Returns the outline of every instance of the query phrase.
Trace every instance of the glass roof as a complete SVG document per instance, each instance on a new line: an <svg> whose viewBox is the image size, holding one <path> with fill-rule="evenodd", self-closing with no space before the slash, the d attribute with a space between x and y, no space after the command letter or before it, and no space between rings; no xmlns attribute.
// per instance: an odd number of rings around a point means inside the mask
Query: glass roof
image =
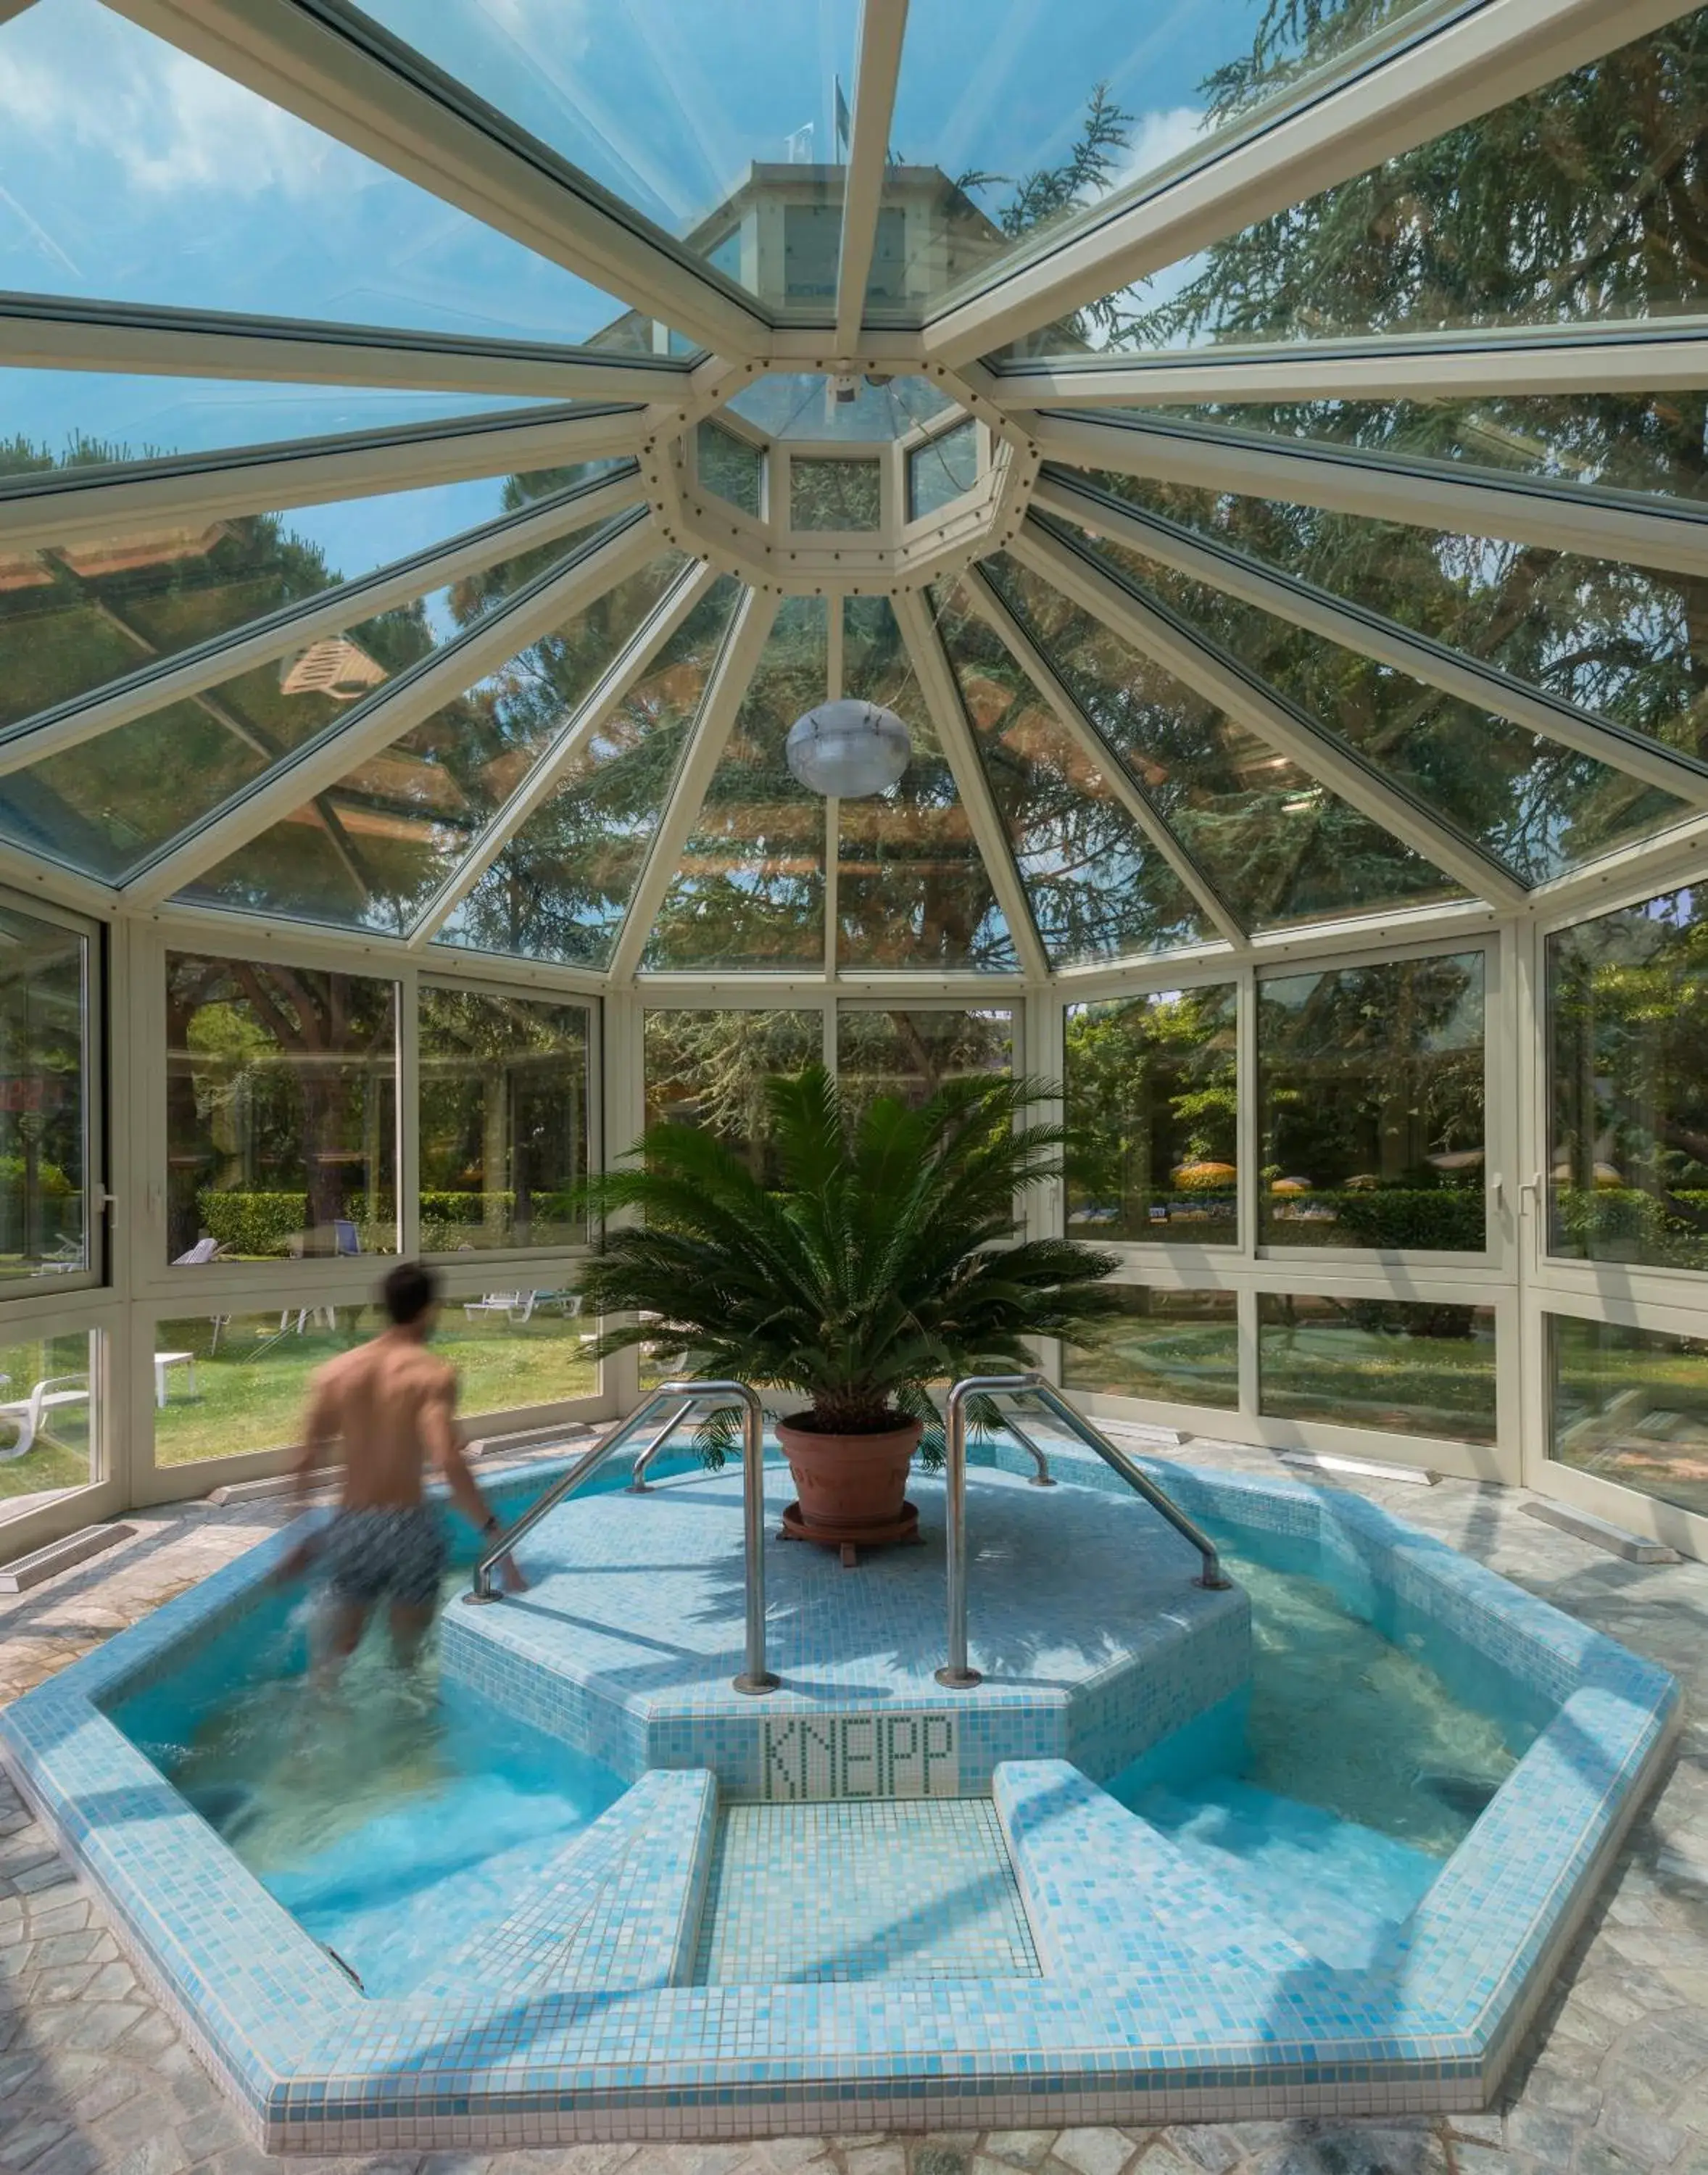
<svg viewBox="0 0 1708 2175"><path fill-rule="evenodd" d="M610 976L903 977L990 985L1216 950L1260 957L1266 936L1525 898L1664 849L1708 808L1708 390L1690 386L1708 264L1685 159L1708 123L1708 8L1593 58L1533 24L1488 76L1524 93L1442 132L1436 47L1459 10L1440 0L1167 0L1051 10L1040 0L910 0L894 79L859 0L757 0L742 9L524 0L371 1L368 46L339 54L357 18L328 13L320 54L273 77L262 18L241 61L165 9L154 34L95 0L38 0L0 24L0 839L125 909L243 913L433 957L507 957ZM896 711L912 755L887 793L827 802L794 778L784 746L796 717L837 696ZM1391 70L1415 90L1375 134L1337 118L1343 87ZM1307 100L1314 195L1288 203L1277 118ZM1061 358L1062 405L994 366L1027 355ZM398 108L349 89L369 68L393 68ZM1474 327L1433 378L1418 342ZM1194 225L1173 225L1163 193L1190 171Z"/></svg>

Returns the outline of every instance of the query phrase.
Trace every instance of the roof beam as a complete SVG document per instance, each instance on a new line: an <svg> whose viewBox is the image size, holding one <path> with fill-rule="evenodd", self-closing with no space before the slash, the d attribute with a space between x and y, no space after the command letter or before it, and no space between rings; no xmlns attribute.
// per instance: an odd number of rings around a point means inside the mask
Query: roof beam
<svg viewBox="0 0 1708 2175"><path fill-rule="evenodd" d="M518 788L489 820L466 856L420 915L407 940L411 951L423 949L438 934L460 903L475 887L508 843L556 788L571 762L623 702L719 577L710 567L695 561L679 576L577 708L572 711Z"/></svg>
<svg viewBox="0 0 1708 2175"><path fill-rule="evenodd" d="M354 625L490 565L643 502L645 491L637 466L615 475L570 489L357 580L334 588L113 682L87 697L35 714L0 732L0 776L33 764L328 636L345 632Z"/></svg>
<svg viewBox="0 0 1708 2175"><path fill-rule="evenodd" d="M1203 540L1178 524L1156 518L1047 470L1033 494L1033 507L1141 552L1161 565L1201 581L1358 654L1698 805L1708 805L1708 765L1596 716L1406 628L1388 617L1356 605L1224 545Z"/></svg>
<svg viewBox="0 0 1708 2175"><path fill-rule="evenodd" d="M691 397L693 369L684 361L553 345L237 314L222 314L22 294L0 294L0 365L528 397L555 402L574 400L685 403Z"/></svg>
<svg viewBox="0 0 1708 2175"><path fill-rule="evenodd" d="M838 281L836 344L838 353L851 354L858 344L888 160L889 139L908 12L908 0L862 0L851 144L845 176Z"/></svg>
<svg viewBox="0 0 1708 2175"><path fill-rule="evenodd" d="M1248 932L1130 770L1120 754L1086 714L1046 657L976 563L961 578L964 592L1069 735L1106 780L1114 798L1153 846L1217 932L1234 945L1244 945Z"/></svg>
<svg viewBox="0 0 1708 2175"><path fill-rule="evenodd" d="M1011 933L1022 968L1030 983L1049 979L1049 964L1004 826L995 805L952 671L928 604L918 590L895 595L893 606L921 692L997 900Z"/></svg>
<svg viewBox="0 0 1708 2175"><path fill-rule="evenodd" d="M502 418L468 420L101 467L60 469L0 485L0 548L19 550L184 523L209 523L227 518L605 458L636 455L645 446L653 426L652 411L633 406L593 410L533 410Z"/></svg>
<svg viewBox="0 0 1708 2175"><path fill-rule="evenodd" d="M127 904L153 908L323 790L333 786L355 765L392 744L449 701L570 616L585 609L659 551L661 543L649 514L638 513L619 519L583 546L565 566L543 576L352 711L337 727L311 741L138 871L121 888Z"/></svg>
<svg viewBox="0 0 1708 2175"><path fill-rule="evenodd" d="M1305 770L1363 813L1484 900L1516 907L1527 897L1527 888L1504 865L1368 765L1350 748L1217 649L1029 517L1011 548L1016 556L1126 642Z"/></svg>
<svg viewBox="0 0 1708 2175"><path fill-rule="evenodd" d="M1623 393L1633 397L1708 387L1708 319L1699 317L1445 332L1390 333L1374 339L1234 344L1147 353L1069 356L977 366L980 389L999 406L1012 409L1294 402L1416 400L1435 403L1462 398Z"/></svg>
<svg viewBox="0 0 1708 2175"><path fill-rule="evenodd" d="M1220 492L1288 501L1381 522L1396 522L1633 563L1698 578L1708 572L1708 509L1665 498L1413 457L1404 458L1172 420L1038 413L1025 422L1047 459L1079 469L1100 469Z"/></svg>
<svg viewBox="0 0 1708 2175"><path fill-rule="evenodd" d="M745 590L712 675L702 693L699 710L619 933L609 969L612 983L631 982L638 971L648 940L676 871L709 784L726 748L738 714L767 641L782 600L778 594Z"/></svg>
<svg viewBox="0 0 1708 2175"><path fill-rule="evenodd" d="M664 231L343 0L113 0L118 12L356 150L706 347L742 356L763 353L769 323L749 297Z"/></svg>
<svg viewBox="0 0 1708 2175"><path fill-rule="evenodd" d="M955 364L989 353L1347 178L1513 100L1668 21L1681 13L1678 0L1473 0L1407 15L1208 143L1044 238L1025 259L974 291L949 300L925 327L933 358Z"/></svg>

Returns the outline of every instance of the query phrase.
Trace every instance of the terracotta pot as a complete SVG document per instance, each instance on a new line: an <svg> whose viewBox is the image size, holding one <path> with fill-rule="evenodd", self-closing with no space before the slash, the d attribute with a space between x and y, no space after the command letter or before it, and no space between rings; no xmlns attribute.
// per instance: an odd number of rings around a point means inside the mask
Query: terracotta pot
<svg viewBox="0 0 1708 2175"><path fill-rule="evenodd" d="M909 1466L922 1435L922 1424L915 1419L883 1434L832 1435L805 1430L791 1421L780 1421L776 1430L797 1488L803 1536L831 1545L892 1538L903 1518Z"/></svg>

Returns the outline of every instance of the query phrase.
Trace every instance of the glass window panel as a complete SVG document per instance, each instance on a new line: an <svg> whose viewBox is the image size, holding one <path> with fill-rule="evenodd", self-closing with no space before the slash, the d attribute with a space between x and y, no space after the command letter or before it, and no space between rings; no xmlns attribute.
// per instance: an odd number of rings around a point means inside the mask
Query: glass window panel
<svg viewBox="0 0 1708 2175"><path fill-rule="evenodd" d="M1708 267L1680 156L1703 133L1705 18L1700 8L1538 89L1240 232L1154 279L1130 333L1147 343L1213 339L1287 339L1382 330L1656 316L1708 306ZM1245 101L1273 66L1261 39L1212 102ZM1331 36L1336 16L1313 14Z"/></svg>
<svg viewBox="0 0 1708 2175"><path fill-rule="evenodd" d="M79 1332L44 1337L21 1332L0 1341L0 1524L51 1501L56 1495L89 1485L100 1477L97 1460L100 1417L98 1408L102 1373L100 1332Z"/></svg>
<svg viewBox="0 0 1708 2175"><path fill-rule="evenodd" d="M735 608L738 585L725 578L700 603L634 689L572 753L553 792L502 849L491 868L455 909L435 941L487 952L597 966L608 961Z"/></svg>
<svg viewBox="0 0 1708 2175"><path fill-rule="evenodd" d="M1069 1180L1067 1219L1070 1234L1093 1239L1186 1245L1238 1245L1237 1120L1237 990L1233 984L1219 984L1111 1002L1068 1006L1065 1018L1066 1121L1077 1136Z"/></svg>
<svg viewBox="0 0 1708 2175"><path fill-rule="evenodd" d="M1006 555L996 554L983 567L1085 712L1126 764L1236 915L1254 929L1463 897L1463 888L1145 657Z"/></svg>
<svg viewBox="0 0 1708 2175"><path fill-rule="evenodd" d="M1259 1238L1266 1244L1474 1252L1485 1246L1484 959L1479 951L1258 979L1258 1115L1261 1159Z"/></svg>
<svg viewBox="0 0 1708 2175"><path fill-rule="evenodd" d="M15 92L6 113L12 212L0 229L0 288L112 300L489 335L588 341L621 315L621 305L588 284L90 0L40 0L0 30L0 55Z"/></svg>
<svg viewBox="0 0 1708 2175"><path fill-rule="evenodd" d="M823 598L784 599L648 942L644 964L656 969L823 966L825 802L796 782L787 768L784 741L794 720L826 699L827 614Z"/></svg>
<svg viewBox="0 0 1708 2175"><path fill-rule="evenodd" d="M92 1267L88 1200L87 1146L90 1128L88 1033L88 939L69 928L0 905L0 1291L19 1294Z"/></svg>
<svg viewBox="0 0 1708 2175"><path fill-rule="evenodd" d="M857 0L746 0L741 8L683 8L667 0L633 0L578 14L567 34L561 14L516 8L500 0L444 0L427 9L409 0L376 0L371 12L390 29L620 198L770 301L822 301L827 265L833 296L849 102L853 99L858 15Z"/></svg>
<svg viewBox="0 0 1708 2175"><path fill-rule="evenodd" d="M1122 481L1119 491L1207 534L1224 538L1279 567L1635 732L1699 757L1708 755L1708 667L1694 648L1704 637L1693 585L1643 568L1450 532L1379 522L1290 504ZM1488 730L1496 760L1503 755L1496 735L1512 732L1473 710L1478 731ZM1330 647L1323 652L1338 670L1342 653ZM1420 699L1438 703L1443 699L1420 690ZM1329 702L1329 723L1343 703Z"/></svg>
<svg viewBox="0 0 1708 2175"><path fill-rule="evenodd" d="M903 240L875 263L866 301L874 313L913 310L1040 239L1059 223L1182 155L1341 55L1373 19L1384 24L1418 2L1401 0L1381 8L1269 10L1230 0L1169 0L1137 13L1121 0L1091 0L1074 9L1070 26L1046 7L993 11L978 0L913 0L900 74L884 203L906 223ZM1124 313L1113 307L1081 313L1055 331L1073 343L1109 337ZM1259 24L1264 36L1261 66L1247 59Z"/></svg>
<svg viewBox="0 0 1708 2175"><path fill-rule="evenodd" d="M396 1010L393 983L347 974L172 952L166 960L167 1260L208 1255L214 1241L223 1258L283 1258L395 1251Z"/></svg>
<svg viewBox="0 0 1708 2175"><path fill-rule="evenodd" d="M25 551L0 553L0 727L59 705L153 662L231 632L242 625L430 546L506 511L502 478L470 484L178 526L155 525ZM0 478L51 463L16 442L0 445Z"/></svg>
<svg viewBox="0 0 1708 2175"><path fill-rule="evenodd" d="M936 513L975 487L979 475L979 444L977 427L970 420L942 432L908 456L908 518L918 521Z"/></svg>
<svg viewBox="0 0 1708 2175"><path fill-rule="evenodd" d="M541 405L540 397L178 377L155 377L122 372L0 367L0 412L14 440L59 451L57 464L84 465L154 458L496 414Z"/></svg>
<svg viewBox="0 0 1708 2175"><path fill-rule="evenodd" d="M187 888L184 894L247 910L397 932L408 926L445 881L686 563L678 554L666 552L382 750L354 767L334 786L241 847ZM487 588L467 596L459 584L452 605L476 617L497 599Z"/></svg>
<svg viewBox="0 0 1708 2175"><path fill-rule="evenodd" d="M1054 965L1176 948L1213 940L1217 932L1201 919L1194 900L1109 788L1105 775L1065 730L987 623L958 590L946 608L939 602L939 625L1037 928Z"/></svg>
<svg viewBox="0 0 1708 2175"><path fill-rule="evenodd" d="M645 1013L644 1063L646 1124L686 1124L709 1131L746 1159L756 1177L768 1185L778 1182L768 1096L769 1083L823 1060L823 1022L818 1012L782 1010L659 1010Z"/></svg>
<svg viewBox="0 0 1708 2175"><path fill-rule="evenodd" d="M1549 1457L1558 1462L1698 1515L1708 1513L1708 1339L1559 1315L1547 1317L1550 1360Z"/></svg>
<svg viewBox="0 0 1708 2175"><path fill-rule="evenodd" d="M1460 461L1471 466L1693 500L1708 496L1708 393L1668 389L1641 395L1602 393L1553 398L1524 393L1377 402L1326 399L1306 403L1222 404L1169 408L1161 417L1410 456Z"/></svg>
<svg viewBox="0 0 1708 2175"><path fill-rule="evenodd" d="M763 512L765 459L762 450L710 421L700 424L696 438L697 474L703 487L752 517L758 518Z"/></svg>
<svg viewBox="0 0 1708 2175"><path fill-rule="evenodd" d="M1115 1288L1121 1303L1120 1314L1087 1326L1078 1344L1063 1344L1064 1386L1077 1391L1230 1409L1239 1405L1239 1340L1237 1293L1124 1285Z"/></svg>
<svg viewBox="0 0 1708 2175"><path fill-rule="evenodd" d="M881 507L881 470L878 460L848 458L811 458L795 455L789 461L791 526L797 530L849 532L875 530L880 524Z"/></svg>
<svg viewBox="0 0 1708 2175"><path fill-rule="evenodd" d="M1496 1440L1496 1347L1494 1308L1471 1304L1265 1293L1258 1294L1260 1408L1266 1415L1486 1445Z"/></svg>
<svg viewBox="0 0 1708 2175"><path fill-rule="evenodd" d="M117 881L262 776L279 759L344 721L354 705L428 655L538 573L567 547L567 540L528 552L310 644L0 778L0 833L108 881ZM334 902L354 884L342 846L297 871L292 860L293 831L285 830L285 894L317 896L325 876L337 871L324 895ZM325 829L326 795L304 819L315 830ZM204 882L224 885L229 869Z"/></svg>
<svg viewBox="0 0 1708 2175"><path fill-rule="evenodd" d="M886 597L852 597L843 599L843 694L891 708L907 724L914 752L901 781L884 793L838 801L838 961L843 968L1013 970L1018 960L955 781L931 724L892 606Z"/></svg>
<svg viewBox="0 0 1708 2175"><path fill-rule="evenodd" d="M838 1076L846 1108L856 1113L880 1094L896 1098L918 1109L952 1078L1008 1074L1013 1066L1014 1015L1006 1009L865 1009L840 1007L837 1022Z"/></svg>
<svg viewBox="0 0 1708 2175"><path fill-rule="evenodd" d="M1684 889L1560 931L1548 939L1549 1251L1569 1257L1686 1269L1708 1269L1708 902Z"/></svg>
<svg viewBox="0 0 1708 2175"><path fill-rule="evenodd" d="M549 1003L480 990L422 986L418 1003L420 1243L424 1252L567 1245L586 1239L586 1219L571 1198L588 1169L589 1013L585 1006Z"/></svg>
<svg viewBox="0 0 1708 2175"><path fill-rule="evenodd" d="M915 375L862 376L852 381L829 374L777 372L763 374L729 398L729 409L772 438L867 443L892 442L949 412L957 404L930 380Z"/></svg>
<svg viewBox="0 0 1708 2175"><path fill-rule="evenodd" d="M347 1304L253 1310L220 1315L183 1315L155 1323L155 1464L170 1467L285 1449L301 1441L312 1378L322 1365L381 1332L385 1320L375 1306ZM597 1369L586 1355L592 1327L576 1316L569 1288L523 1288L452 1296L444 1301L434 1333L433 1349L456 1374L458 1408L464 1424L592 1396L598 1389Z"/></svg>
<svg viewBox="0 0 1708 2175"><path fill-rule="evenodd" d="M1607 764L1516 725L1209 586L1166 569L1116 544L1104 540L1096 547L1136 587L1147 589L1431 810L1537 884L1635 838L1674 824L1690 813L1686 802Z"/></svg>

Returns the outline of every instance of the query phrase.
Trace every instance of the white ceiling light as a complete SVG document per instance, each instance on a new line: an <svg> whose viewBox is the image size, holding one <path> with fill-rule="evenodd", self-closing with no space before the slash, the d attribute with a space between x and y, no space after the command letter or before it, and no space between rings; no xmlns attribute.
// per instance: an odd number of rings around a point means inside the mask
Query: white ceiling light
<svg viewBox="0 0 1708 2175"><path fill-rule="evenodd" d="M789 731L784 751L790 773L805 787L827 797L858 799L880 793L900 780L910 759L911 747L906 724L892 711L859 699L842 699L824 703L800 717Z"/></svg>

